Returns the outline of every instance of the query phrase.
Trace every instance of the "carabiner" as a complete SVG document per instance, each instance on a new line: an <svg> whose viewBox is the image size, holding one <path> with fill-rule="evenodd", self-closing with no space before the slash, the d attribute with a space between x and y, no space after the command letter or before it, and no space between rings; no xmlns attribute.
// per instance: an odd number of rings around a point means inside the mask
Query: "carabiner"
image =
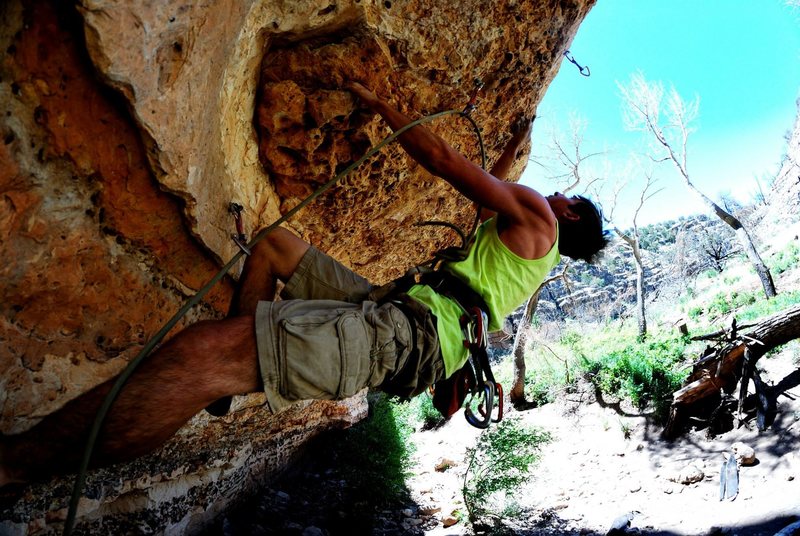
<svg viewBox="0 0 800 536"><path fill-rule="evenodd" d="M231 237L234 242L240 249L245 254L249 256L252 252L248 247L243 225L242 216L243 206L234 202L230 202L228 210L234 217L236 229L236 233L231 235Z"/></svg>
<svg viewBox="0 0 800 536"><path fill-rule="evenodd" d="M566 59L570 62L574 64L579 70L580 74L586 77L589 77L591 73L589 67L580 65L573 57L569 50L565 50L563 54Z"/></svg>
<svg viewBox="0 0 800 536"><path fill-rule="evenodd" d="M467 116L465 115L470 115L473 110L476 109L477 105L476 103L479 91L483 88L484 82L478 78L475 78L474 82L475 86L468 102L461 114Z"/></svg>
<svg viewBox="0 0 800 536"><path fill-rule="evenodd" d="M485 400L486 408L486 412L482 408L482 404L479 404L479 411L484 417L480 419L475 415L470 407L474 398L474 393L465 406L465 410L464 414L466 419L469 424L477 428L482 429L488 428L492 420L491 415L493 409L495 394L495 384L486 380L481 391Z"/></svg>
<svg viewBox="0 0 800 536"><path fill-rule="evenodd" d="M503 397L504 397L502 385L499 383L495 383L496 394L497 398L497 418L492 417L491 421L495 423L499 423L503 417ZM479 411L484 418L491 414L491 413L484 410L482 405L479 405Z"/></svg>

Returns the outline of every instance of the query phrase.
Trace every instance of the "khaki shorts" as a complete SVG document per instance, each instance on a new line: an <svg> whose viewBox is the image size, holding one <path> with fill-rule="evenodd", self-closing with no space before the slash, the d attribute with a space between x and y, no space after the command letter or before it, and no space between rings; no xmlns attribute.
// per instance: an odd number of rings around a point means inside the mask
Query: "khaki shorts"
<svg viewBox="0 0 800 536"><path fill-rule="evenodd" d="M368 281L315 248L310 247L281 293L282 301L258 303L255 322L260 370L268 403L272 411L276 412L296 401L310 399L342 399L353 395L365 387L378 388L403 397L414 396L445 374L433 316L427 308L418 302L378 304L367 299L374 287Z"/></svg>

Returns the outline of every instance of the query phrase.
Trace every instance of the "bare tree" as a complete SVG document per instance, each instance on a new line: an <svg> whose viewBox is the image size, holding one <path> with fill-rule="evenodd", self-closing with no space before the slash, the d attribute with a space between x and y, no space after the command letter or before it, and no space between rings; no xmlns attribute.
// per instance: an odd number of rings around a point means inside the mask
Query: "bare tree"
<svg viewBox="0 0 800 536"><path fill-rule="evenodd" d="M569 192L585 181L582 176L584 164L586 160L602 153L582 154L583 133L585 128L585 123L577 117L571 117L570 122L569 142L562 142L557 132L553 131L551 135L551 149L559 171L554 172L549 178L555 182L563 184L560 188L563 193ZM525 355L527 332L538 304L540 290L551 282L561 278L569 289L567 274L568 262L560 274L545 281L529 299L526 304L523 315L516 330L512 352L514 356L513 384L509 392L510 402L517 408L525 408L530 406L525 397L524 382L526 372ZM589 185L597 179L592 179L588 181ZM539 161L535 163L542 165Z"/></svg>
<svg viewBox="0 0 800 536"><path fill-rule="evenodd" d="M587 154L582 154L582 147L586 125L585 121L576 116L571 116L569 123L570 129L568 143L562 142L556 132L552 133L551 147L561 171L549 177L555 182L565 184L561 189L564 194L574 189L583 182L583 190L586 191L598 178L587 178L584 164L588 159L604 154L600 151Z"/></svg>
<svg viewBox="0 0 800 536"><path fill-rule="evenodd" d="M560 279L568 286L568 280L566 273L570 262L566 262L560 273L544 281L537 290L529 299L525 305L525 309L516 331L513 347L514 366L513 371L513 383L509 393L509 398L513 406L518 409L524 409L530 406L525 397L524 384L526 372L525 353L531 321L538 305L539 297L542 289L550 283Z"/></svg>
<svg viewBox="0 0 800 536"><path fill-rule="evenodd" d="M665 98L663 84L656 82L648 82L641 73L635 73L627 85L618 84L625 104L624 119L628 128L649 133L654 141L657 154L661 155L655 161L671 161L688 188L699 197L713 213L733 229L744 250L758 275L767 298L775 297L776 293L775 287L771 274L758 253L745 227L736 217L726 211L695 187L690 178L687 162L687 150L688 138L691 131L690 124L696 117L699 109L699 97L687 103L681 97L673 87L666 97L666 108L663 120L660 114Z"/></svg>
<svg viewBox="0 0 800 536"><path fill-rule="evenodd" d="M611 202L607 203L604 218L618 236L622 239L632 252L636 269L636 308L638 331L639 338L643 340L647 332L647 327L645 301L645 275L643 258L640 243L640 234L637 222L639 214L647 200L661 190L651 191L655 183L651 169L644 171L645 183L640 193L638 203L632 218L632 226L630 230L624 231L612 223L614 212L618 204L619 194L626 183L620 182L614 191Z"/></svg>
<svg viewBox="0 0 800 536"><path fill-rule="evenodd" d="M680 225L675 237L675 243L669 250L667 254L670 258L670 266L677 279L684 280L694 277L705 270L711 268L721 274L726 260L742 252L733 232L723 221L706 216L700 218L687 220Z"/></svg>
<svg viewBox="0 0 800 536"><path fill-rule="evenodd" d="M727 259L736 254L740 251L737 247L733 246L722 234L714 231L713 227L707 226L699 227L697 234L696 243L697 247L707 261L717 273L721 273L724 268L724 263Z"/></svg>

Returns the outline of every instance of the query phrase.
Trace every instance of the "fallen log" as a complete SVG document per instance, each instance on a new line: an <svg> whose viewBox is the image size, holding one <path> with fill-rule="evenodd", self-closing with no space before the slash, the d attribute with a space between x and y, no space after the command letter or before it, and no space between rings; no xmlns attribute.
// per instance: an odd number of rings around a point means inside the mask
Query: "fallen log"
<svg viewBox="0 0 800 536"><path fill-rule="evenodd" d="M713 356L704 356L697 362L684 387L674 393L670 416L665 429L665 435L671 437L675 435L678 423L685 407L710 395L718 393L722 389L732 392L736 383L742 376L742 361L747 348L749 365L754 367L757 360L767 352L790 341L800 337L800 306L795 306L772 316L748 328L753 327L746 333L738 333L735 326L728 332L728 339ZM697 338L706 341L708 336ZM712 335L718 335L724 332L718 332Z"/></svg>

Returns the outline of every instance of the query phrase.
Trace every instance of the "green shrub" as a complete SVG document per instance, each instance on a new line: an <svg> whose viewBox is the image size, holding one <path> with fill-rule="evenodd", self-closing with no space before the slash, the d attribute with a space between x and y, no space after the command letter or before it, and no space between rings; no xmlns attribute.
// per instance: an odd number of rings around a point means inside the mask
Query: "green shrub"
<svg viewBox="0 0 800 536"><path fill-rule="evenodd" d="M481 434L475 446L467 449L468 466L464 476L462 491L469 519L473 524L485 517L503 518L504 512L514 511L514 508L503 507L500 498L505 499L521 484L530 478L529 474L531 467L538 459L541 446L550 441L551 437L548 432L535 428L527 428L518 419L506 418L498 424L492 426Z"/></svg>
<svg viewBox="0 0 800 536"><path fill-rule="evenodd" d="M582 334L575 330L570 330L563 334L560 340L561 344L571 349L575 349L580 343L582 339Z"/></svg>
<svg viewBox="0 0 800 536"><path fill-rule="evenodd" d="M707 316L709 320L713 320L729 314L742 308L756 303L758 299L756 291L748 292L742 292L734 290L729 292L719 292L702 304L690 307L687 313L691 319L696 321L702 316Z"/></svg>
<svg viewBox="0 0 800 536"><path fill-rule="evenodd" d="M533 365L526 370L525 387L526 397L537 406L545 405L554 401L559 391L574 384L575 379L571 374L569 364L559 361L553 361L541 362L531 364Z"/></svg>
<svg viewBox="0 0 800 536"><path fill-rule="evenodd" d="M525 386L526 385L525 391L526 395L535 406L541 406L555 401L555 389L558 385L549 378L545 379L538 375L526 374Z"/></svg>
<svg viewBox="0 0 800 536"><path fill-rule="evenodd" d="M719 275L718 271L712 268L709 268L705 270L700 274L702 278L709 279L713 279Z"/></svg>
<svg viewBox="0 0 800 536"><path fill-rule="evenodd" d="M693 306L688 309L687 313L689 317L693 320L697 321L699 318L703 313L703 307L701 306Z"/></svg>
<svg viewBox="0 0 800 536"><path fill-rule="evenodd" d="M723 277L723 283L725 286L730 287L737 283L741 278L737 275L727 275Z"/></svg>
<svg viewBox="0 0 800 536"><path fill-rule="evenodd" d="M436 427L445 422L444 419L437 409L434 407L432 397L425 393L416 397L409 402L410 410L409 412L410 420L408 424L415 428L419 428L423 430L428 430Z"/></svg>
<svg viewBox="0 0 800 536"><path fill-rule="evenodd" d="M586 357L583 361L582 366L592 381L604 393L629 400L638 407L643 409L651 403L657 416L661 419L665 418L671 402L671 394L679 388L685 378L686 372L678 368L685 352L687 341L681 337L641 342L631 342L624 346L608 351L601 350L592 357Z"/></svg>
<svg viewBox="0 0 800 536"><path fill-rule="evenodd" d="M767 263L770 271L774 275L778 275L797 265L800 260L800 248L794 241L782 250L773 255Z"/></svg>

